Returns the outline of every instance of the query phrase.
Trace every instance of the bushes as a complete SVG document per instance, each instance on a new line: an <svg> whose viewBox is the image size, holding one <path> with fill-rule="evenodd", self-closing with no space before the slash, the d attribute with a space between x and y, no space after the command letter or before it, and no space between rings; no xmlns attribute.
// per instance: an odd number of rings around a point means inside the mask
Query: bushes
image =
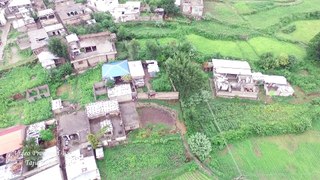
<svg viewBox="0 0 320 180"><path fill-rule="evenodd" d="M212 149L211 146L209 139L204 134L200 133L197 133L193 135L188 139L188 143L192 152L202 161L204 161L209 155Z"/></svg>
<svg viewBox="0 0 320 180"><path fill-rule="evenodd" d="M41 130L40 133L40 138L45 141L50 141L55 138L54 137L54 136L51 130L49 129L45 129L47 130Z"/></svg>
<svg viewBox="0 0 320 180"><path fill-rule="evenodd" d="M308 56L310 59L320 61L320 33L318 33L310 42L308 46L307 51Z"/></svg>
<svg viewBox="0 0 320 180"><path fill-rule="evenodd" d="M297 62L297 61L296 57L292 55L288 55L283 53L278 56L279 57L274 57L274 55L270 52L263 54L260 56L260 60L258 62L258 66L263 69L266 70L272 70L280 68L293 68Z"/></svg>
<svg viewBox="0 0 320 180"><path fill-rule="evenodd" d="M158 92L167 92L172 91L172 87L168 76L166 73L162 72L156 75L158 76L154 79L153 79L151 83L152 83L152 89L153 89Z"/></svg>
<svg viewBox="0 0 320 180"><path fill-rule="evenodd" d="M289 34L295 31L296 29L296 25L292 25L290 26L289 26L283 29L282 32L288 34Z"/></svg>

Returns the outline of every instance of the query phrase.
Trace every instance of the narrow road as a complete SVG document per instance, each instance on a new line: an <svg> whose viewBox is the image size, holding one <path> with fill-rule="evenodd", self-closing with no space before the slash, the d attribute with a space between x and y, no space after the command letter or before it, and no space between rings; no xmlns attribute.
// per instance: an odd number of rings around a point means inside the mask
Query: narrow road
<svg viewBox="0 0 320 180"><path fill-rule="evenodd" d="M1 41L2 43L0 47L0 63L3 63L3 60L4 48L7 42L7 38L10 30L11 24L11 22L7 22L5 26L3 27L1 27L2 32L1 37Z"/></svg>

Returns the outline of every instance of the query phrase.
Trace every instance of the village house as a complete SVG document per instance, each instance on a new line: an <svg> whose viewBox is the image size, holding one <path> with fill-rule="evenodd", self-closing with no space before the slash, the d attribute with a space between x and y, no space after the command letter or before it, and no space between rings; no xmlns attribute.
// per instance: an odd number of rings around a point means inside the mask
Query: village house
<svg viewBox="0 0 320 180"><path fill-rule="evenodd" d="M130 72L131 77L133 81L133 84L138 87L143 87L145 84L144 79L145 75L144 70L142 64L142 62L140 61L129 61L128 64Z"/></svg>
<svg viewBox="0 0 320 180"><path fill-rule="evenodd" d="M38 59L41 64L43 68L47 69L51 69L56 67L57 63L57 61L61 58L57 57L50 52L48 51L43 51L37 55Z"/></svg>
<svg viewBox="0 0 320 180"><path fill-rule="evenodd" d="M159 65L158 67L158 62L155 60L147 60L146 59L145 64L147 67L147 71L149 76L152 77L156 77L157 73L160 72Z"/></svg>
<svg viewBox="0 0 320 180"><path fill-rule="evenodd" d="M119 3L118 0L88 0L88 6L89 6L96 10L96 11L105 12L109 12L113 11L114 8L118 7Z"/></svg>
<svg viewBox="0 0 320 180"><path fill-rule="evenodd" d="M130 75L130 72L128 62L127 60L122 60L124 61L117 61L104 64L103 63L102 70L102 79L105 80L111 79L112 80L121 82L122 81L122 77Z"/></svg>
<svg viewBox="0 0 320 180"><path fill-rule="evenodd" d="M17 125L0 131L0 171L1 179L7 180L16 178L17 177L21 176L23 165L23 163L22 144L25 138L25 134L26 126L22 125Z"/></svg>
<svg viewBox="0 0 320 180"><path fill-rule="evenodd" d="M136 95L136 93L134 89L132 91L131 85L127 83L128 84L122 84L116 85L112 88L107 88L108 98L111 100L115 100L121 103L122 102L127 102L132 101L133 97L137 96Z"/></svg>
<svg viewBox="0 0 320 180"><path fill-rule="evenodd" d="M57 13L61 20L64 25L74 25L79 24L82 22L84 22L91 19L90 13L91 14L92 12L93 11L83 5L78 3L76 3L73 1L67 1L62 3L56 4Z"/></svg>
<svg viewBox="0 0 320 180"><path fill-rule="evenodd" d="M35 55L37 55L39 54L47 48L49 38L45 30L46 29L40 28L42 29L39 29L28 31L28 35L31 48L31 49Z"/></svg>
<svg viewBox="0 0 320 180"><path fill-rule="evenodd" d="M121 115L118 101L114 100L110 100L106 101L100 101L86 105L86 110L87 116L90 122L91 130L92 132L97 133L101 131L101 129L105 128L105 132L101 138L102 143L104 146L122 141L126 139L126 135L124 127L124 124Z"/></svg>
<svg viewBox="0 0 320 180"><path fill-rule="evenodd" d="M21 32L27 32L25 31L33 30L37 29L37 26L33 18L29 16L25 16L25 17L18 19L13 20L12 23L12 27L18 31Z"/></svg>
<svg viewBox="0 0 320 180"><path fill-rule="evenodd" d="M5 9L1 8L0 9L0 26L4 26L7 22L5 15Z"/></svg>
<svg viewBox="0 0 320 180"><path fill-rule="evenodd" d="M50 25L44 27L45 30L49 37L54 36L63 36L67 33L66 32L62 24L60 23L56 24Z"/></svg>
<svg viewBox="0 0 320 180"><path fill-rule="evenodd" d="M117 53L115 43L116 39L116 35L114 33L106 32L102 32L100 33L78 36L76 34L72 34L67 36L66 37L68 43L71 62L75 70L80 71L88 69L89 67L93 67L100 63L107 62L115 59Z"/></svg>
<svg viewBox="0 0 320 180"><path fill-rule="evenodd" d="M10 1L8 6L7 9L8 10L6 14L8 19L21 18L25 16L30 16L30 11L33 11L32 6L32 2L29 0L13 0L11 1Z"/></svg>
<svg viewBox="0 0 320 180"><path fill-rule="evenodd" d="M180 5L182 13L186 15L192 16L197 18L201 18L203 15L204 6L203 4L203 0L182 0L181 5Z"/></svg>
<svg viewBox="0 0 320 180"><path fill-rule="evenodd" d="M287 79L283 76L268 75L264 75L263 79L264 81L264 88L267 96L291 96L294 94L294 90L291 86L287 81Z"/></svg>
<svg viewBox="0 0 320 180"><path fill-rule="evenodd" d="M141 2L137 1L128 1L124 4L120 4L110 12L114 18L115 20L115 22L123 22L134 21L139 20L140 14Z"/></svg>
<svg viewBox="0 0 320 180"><path fill-rule="evenodd" d="M212 61L215 92L217 96L226 97L237 97L253 99L257 99L259 90L252 78L251 68L249 64L245 61L226 60L214 59Z"/></svg>
<svg viewBox="0 0 320 180"><path fill-rule="evenodd" d="M6 7L10 0L0 0L0 6L1 8Z"/></svg>
<svg viewBox="0 0 320 180"><path fill-rule="evenodd" d="M54 24L58 24L59 23L55 15L55 13L53 9L46 9L44 10L38 11L37 14L40 22L43 27Z"/></svg>
<svg viewBox="0 0 320 180"><path fill-rule="evenodd" d="M99 171L97 167L93 151L92 149L85 148L81 148L68 153L65 156L65 166L67 177L68 180L99 180L101 179Z"/></svg>

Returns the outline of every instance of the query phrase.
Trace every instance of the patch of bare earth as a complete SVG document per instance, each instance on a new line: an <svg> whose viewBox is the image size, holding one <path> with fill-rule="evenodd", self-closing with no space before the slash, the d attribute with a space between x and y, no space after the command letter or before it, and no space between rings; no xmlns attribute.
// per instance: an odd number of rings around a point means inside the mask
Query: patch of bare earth
<svg viewBox="0 0 320 180"><path fill-rule="evenodd" d="M60 96L64 94L64 93L68 93L72 92L72 88L71 85L67 84L64 84L60 86L57 90L57 96Z"/></svg>
<svg viewBox="0 0 320 180"><path fill-rule="evenodd" d="M227 155L228 154L228 150L233 148L233 145L231 144L226 145L228 146L228 148L226 147L219 153L222 155Z"/></svg>
<svg viewBox="0 0 320 180"><path fill-rule="evenodd" d="M151 107L141 107L138 112L140 117L140 121L143 127L147 127L148 124L163 124L168 126L174 128L176 122L175 120L168 111L159 108Z"/></svg>
<svg viewBox="0 0 320 180"><path fill-rule="evenodd" d="M262 155L260 148L257 142L254 141L253 144L253 149L254 153L256 156L257 157L261 157Z"/></svg>
<svg viewBox="0 0 320 180"><path fill-rule="evenodd" d="M185 135L187 131L187 129L184 123L178 120L176 122L176 126L179 131L180 131L181 135Z"/></svg>

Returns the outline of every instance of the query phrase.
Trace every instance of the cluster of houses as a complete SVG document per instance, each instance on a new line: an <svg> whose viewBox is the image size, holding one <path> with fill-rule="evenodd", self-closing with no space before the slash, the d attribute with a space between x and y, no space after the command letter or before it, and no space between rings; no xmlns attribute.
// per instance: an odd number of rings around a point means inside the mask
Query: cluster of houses
<svg viewBox="0 0 320 180"><path fill-rule="evenodd" d="M231 60L213 59L209 66L212 68L214 80L215 94L221 97L236 97L252 99L258 99L259 89L258 85L263 85L266 95L271 96L291 96L294 94L294 90L288 82L284 76L268 75L264 75L261 73L256 73L252 72L251 68L248 62L244 61Z"/></svg>

